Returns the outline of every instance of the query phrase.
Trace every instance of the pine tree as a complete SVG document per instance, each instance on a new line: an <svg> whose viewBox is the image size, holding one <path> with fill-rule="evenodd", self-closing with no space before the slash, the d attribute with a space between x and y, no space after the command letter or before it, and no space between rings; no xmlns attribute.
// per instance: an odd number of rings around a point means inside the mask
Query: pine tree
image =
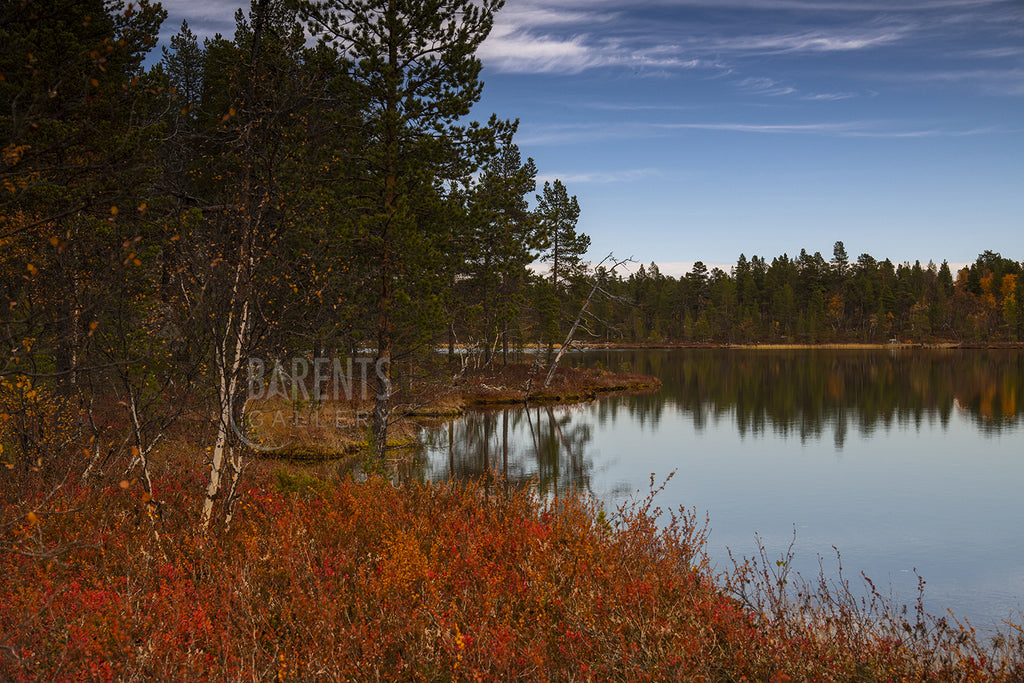
<svg viewBox="0 0 1024 683"><path fill-rule="evenodd" d="M489 360L490 344L485 341L493 334L501 340L503 362L507 362L510 328L519 317L522 301L522 292L527 280L527 266L536 259L540 241L534 217L529 210L526 196L535 190L536 168L532 159L523 162L518 148L509 135L485 165L473 197L473 205L470 217L474 230L469 274L475 285L482 309L485 345L485 362Z"/></svg>
<svg viewBox="0 0 1024 683"><path fill-rule="evenodd" d="M160 129L154 111L155 85L141 67L144 56L155 44L157 31L166 12L145 2L133 7L96 0L24 0L0 5L0 127L4 132L0 191L0 270L15 277L4 277L2 315L5 348L13 352L9 364L16 367L27 361L38 369L55 374L65 391L74 391L88 364L89 332L101 317L110 283L126 276L144 251L141 247L122 254L122 245L140 236L146 222L139 208L146 204ZM31 351L21 342L34 338Z"/></svg>
<svg viewBox="0 0 1024 683"><path fill-rule="evenodd" d="M580 213L580 208L576 196L569 196L563 183L557 179L553 183L545 182L542 194L536 197L538 203L535 212L547 249L542 259L551 264L550 280L556 291L566 286L573 276L579 274L583 268L582 258L590 247L590 239L587 235L575 232Z"/></svg>
<svg viewBox="0 0 1024 683"><path fill-rule="evenodd" d="M377 393L373 416L376 456L383 461L392 406L391 368L400 302L408 299L415 282L428 286L427 278L411 279L411 275L429 273L441 263L439 249L445 237L443 227L430 220L429 212L446 180L466 178L492 131L473 124L467 127L459 124L480 96L483 85L479 77L481 64L474 52L490 32L494 15L504 0L310 0L300 4L313 32L351 62L351 75L361 100L367 103L362 133L366 146L362 154L363 180L360 225L373 267L376 295L375 305ZM416 296L421 303L428 297Z"/></svg>

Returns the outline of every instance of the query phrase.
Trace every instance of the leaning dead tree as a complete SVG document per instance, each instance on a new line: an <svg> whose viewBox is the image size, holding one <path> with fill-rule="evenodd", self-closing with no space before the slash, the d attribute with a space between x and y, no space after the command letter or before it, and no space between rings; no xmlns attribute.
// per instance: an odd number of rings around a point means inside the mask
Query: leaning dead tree
<svg viewBox="0 0 1024 683"><path fill-rule="evenodd" d="M566 351L571 345L575 334L594 296L600 289L600 280L595 277L594 284L568 333L566 338L549 368L545 381L542 388L547 389L553 378L559 362ZM614 274L616 269L626 263L634 261L631 257L614 263L610 270L610 274ZM612 260L615 256L611 253L595 266L595 271L608 261Z"/></svg>

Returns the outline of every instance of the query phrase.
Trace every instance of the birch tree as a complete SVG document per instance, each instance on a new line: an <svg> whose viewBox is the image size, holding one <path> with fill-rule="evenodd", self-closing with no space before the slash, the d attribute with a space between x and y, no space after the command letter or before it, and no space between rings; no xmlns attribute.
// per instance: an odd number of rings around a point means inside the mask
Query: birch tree
<svg viewBox="0 0 1024 683"><path fill-rule="evenodd" d="M273 0L254 2L248 19L239 11L234 41L217 39L205 42L202 52L202 96L197 104L186 88L172 111L180 135L172 140L166 157L173 161L163 182L179 205L178 233L169 239L165 255L167 271L163 294L178 313L178 324L194 352L206 358L212 370L212 392L215 397L215 436L210 451L210 470L201 515L202 527L208 528L218 500L224 522L230 525L244 463L245 444L240 441L247 360L262 349L278 321L281 296L291 257L282 247L282 235L292 228L296 207L289 202L289 192L304 179L304 111L313 85L304 70L304 32L293 11ZM183 47L193 51L186 26L165 58L180 68ZM170 69L175 79L193 75Z"/></svg>

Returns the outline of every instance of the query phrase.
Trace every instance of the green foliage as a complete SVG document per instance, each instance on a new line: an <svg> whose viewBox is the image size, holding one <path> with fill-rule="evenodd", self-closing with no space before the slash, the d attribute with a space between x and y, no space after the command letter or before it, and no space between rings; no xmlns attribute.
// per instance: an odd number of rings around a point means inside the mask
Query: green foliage
<svg viewBox="0 0 1024 683"><path fill-rule="evenodd" d="M546 181L541 195L537 196L536 220L538 221L546 250L541 259L551 264L551 281L556 290L564 287L574 275L579 274L582 269L582 257L590 247L590 237L576 232L576 226L580 213L580 207L575 195L569 196L563 183L557 179L552 183Z"/></svg>
<svg viewBox="0 0 1024 683"><path fill-rule="evenodd" d="M274 471L274 490L282 495L293 496L297 495L306 496L319 494L326 491L329 486L329 482L302 472L289 472L282 469Z"/></svg>
<svg viewBox="0 0 1024 683"><path fill-rule="evenodd" d="M748 260L742 253L731 273L711 271L699 260L683 278L665 277L653 267L642 267L628 279L610 278L602 288L617 299L633 302L634 310L614 307L605 314L604 340L619 341L625 331L628 341L813 343L856 342L886 343L893 337L901 341L941 342L1013 340L1021 336L1020 298L1016 294L1024 265L986 251L954 281L948 264L894 263L862 254L854 264L846 263L837 243L837 255L830 264L804 250L795 261L786 254L773 258L769 266L757 255Z"/></svg>

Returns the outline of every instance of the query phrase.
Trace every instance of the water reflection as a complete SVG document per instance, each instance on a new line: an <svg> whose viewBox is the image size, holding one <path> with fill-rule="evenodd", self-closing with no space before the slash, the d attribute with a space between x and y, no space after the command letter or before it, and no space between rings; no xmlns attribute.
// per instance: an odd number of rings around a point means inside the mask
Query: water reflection
<svg viewBox="0 0 1024 683"><path fill-rule="evenodd" d="M840 447L852 426L865 434L897 424L918 424L936 417L944 427L956 407L969 413L987 432L1020 423L1024 386L1024 354L1016 351L987 350L821 351L695 350L667 351L617 351L580 353L575 360L578 364L657 375L665 383L662 393L644 398L641 410L656 424L664 410L678 409L690 414L698 429L710 419L732 418L739 433L758 435L769 431L803 440L822 438L830 429Z"/></svg>
<svg viewBox="0 0 1024 683"><path fill-rule="evenodd" d="M907 351L895 352L678 350L574 353L570 363L658 375L664 388L655 394L612 396L589 404L475 412L426 431L426 445L413 464L413 476L428 479L508 477L509 485L535 483L542 494L553 495L579 486L613 507L636 490L644 490L652 472L660 480L675 470L678 474L658 500L664 507L691 506L711 514L710 554L715 562L728 567L728 549L750 555L755 531L772 554L784 551L797 528L797 570L807 576L818 572L818 556L834 559L833 545L843 550L844 563L855 577L863 571L906 600L914 600L916 570L928 579L932 613L953 612L988 624L1006 617L1006 606L1021 609L1024 592L1024 546L1020 542L1019 482L1024 478L1024 396L1024 353L1012 351Z"/></svg>
<svg viewBox="0 0 1024 683"><path fill-rule="evenodd" d="M573 486L589 489L593 468L593 431L620 424L626 429L657 430L667 414L686 416L697 430L730 428L742 438L759 438L769 434L803 444L830 439L837 452L842 450L853 433L861 439L896 426L947 430L954 410L969 416L981 435L994 435L1021 423L1024 403L1024 354L1017 351L991 350L807 351L691 349L658 351L640 350L582 352L569 357L571 364L659 376L664 388L655 394L615 397L584 406L515 408L476 412L427 431L426 447L414 464L414 476L421 478L465 478L497 473L514 482L536 481L540 492L548 494Z"/></svg>
<svg viewBox="0 0 1024 683"><path fill-rule="evenodd" d="M542 495L556 495L570 487L589 488L593 460L588 455L588 446L593 438L593 428L586 420L576 419L583 410L582 406L545 406L526 409L520 407L472 412L457 420L450 420L442 426L426 430L425 449L414 462L414 474L426 479L449 478L486 478L499 475L502 480L514 484L534 484Z"/></svg>

